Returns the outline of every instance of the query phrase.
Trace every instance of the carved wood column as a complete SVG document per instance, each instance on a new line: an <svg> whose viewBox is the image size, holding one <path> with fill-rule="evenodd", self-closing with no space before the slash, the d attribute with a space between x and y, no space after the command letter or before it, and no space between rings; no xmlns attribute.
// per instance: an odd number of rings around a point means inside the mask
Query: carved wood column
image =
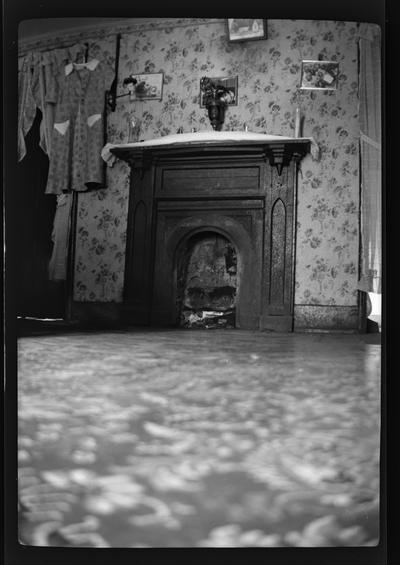
<svg viewBox="0 0 400 565"><path fill-rule="evenodd" d="M267 187L265 213L264 273L262 304L261 329L271 329L281 331L291 331L293 322L293 274L294 248L293 244L294 222L295 177L294 172L296 165L293 159L289 164L283 167L280 174L277 167L270 167L269 176L269 183Z"/></svg>
<svg viewBox="0 0 400 565"><path fill-rule="evenodd" d="M148 325L150 321L152 274L153 252L153 242L152 238L153 230L154 199L153 194L153 170L151 166L151 160L136 159L132 156L128 161L131 167L130 186L125 265L124 290L124 315L127 321L140 325Z"/></svg>

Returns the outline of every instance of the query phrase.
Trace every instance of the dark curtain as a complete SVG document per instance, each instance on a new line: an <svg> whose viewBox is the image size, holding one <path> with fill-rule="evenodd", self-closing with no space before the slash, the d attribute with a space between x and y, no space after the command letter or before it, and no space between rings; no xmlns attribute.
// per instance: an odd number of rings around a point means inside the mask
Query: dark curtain
<svg viewBox="0 0 400 565"><path fill-rule="evenodd" d="M51 237L56 206L56 196L44 194L47 178L49 163L48 157L40 147L40 126L42 119L41 111L37 110L33 124L25 138L26 150L26 155L18 164L17 187L16 185L18 207L16 217L18 238L16 244L16 272L17 278L15 286L17 300L17 315L44 318L64 318L64 282L56 283L48 279L48 266L51 255L53 243Z"/></svg>

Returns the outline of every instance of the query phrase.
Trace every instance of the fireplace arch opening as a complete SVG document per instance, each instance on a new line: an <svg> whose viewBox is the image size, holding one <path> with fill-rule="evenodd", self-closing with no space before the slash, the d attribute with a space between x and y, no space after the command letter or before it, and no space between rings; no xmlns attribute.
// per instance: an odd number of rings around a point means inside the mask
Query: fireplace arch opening
<svg viewBox="0 0 400 565"><path fill-rule="evenodd" d="M222 233L211 230L204 230L193 233L182 242L177 251L176 260L176 313L177 325L184 328L213 329L230 329L236 327L236 312L240 280L240 260L236 246Z"/></svg>

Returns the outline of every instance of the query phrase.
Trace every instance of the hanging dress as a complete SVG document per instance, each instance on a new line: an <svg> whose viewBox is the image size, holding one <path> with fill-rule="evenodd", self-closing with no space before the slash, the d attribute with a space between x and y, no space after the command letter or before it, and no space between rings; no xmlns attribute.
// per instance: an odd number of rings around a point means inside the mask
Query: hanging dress
<svg viewBox="0 0 400 565"><path fill-rule="evenodd" d="M32 90L36 105L42 111L42 119L40 125L40 140L39 144L43 151L50 157L51 153L51 137L53 128L55 107L57 100L57 93L58 89L57 80L57 71L59 67L55 51L37 53L34 67L32 81Z"/></svg>
<svg viewBox="0 0 400 565"><path fill-rule="evenodd" d="M104 113L105 92L110 86L113 79L113 69L106 62L102 62L97 59L93 59L86 63L70 63L65 66L58 82L59 89L55 115L51 146L52 148L46 194L60 194L67 191L84 191L90 188L99 188L104 186L104 162L101 156L101 151L104 145Z"/></svg>

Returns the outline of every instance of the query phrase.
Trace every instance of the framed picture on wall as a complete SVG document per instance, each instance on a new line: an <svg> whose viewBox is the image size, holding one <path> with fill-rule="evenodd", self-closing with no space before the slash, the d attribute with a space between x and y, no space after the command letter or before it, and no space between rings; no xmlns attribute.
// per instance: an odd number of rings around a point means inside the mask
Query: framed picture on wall
<svg viewBox="0 0 400 565"><path fill-rule="evenodd" d="M332 61L323 61L303 60L301 70L301 84L300 88L304 90L336 90L338 85L339 67L339 63Z"/></svg>
<svg viewBox="0 0 400 565"><path fill-rule="evenodd" d="M232 94L232 99L227 102L228 106L238 106L238 77L237 76L233 77L225 77L209 78L216 86L222 86L230 90ZM200 87L200 107L203 108L205 107L204 102L204 94Z"/></svg>
<svg viewBox="0 0 400 565"><path fill-rule="evenodd" d="M128 88L130 96L130 100L161 100L163 91L163 73L144 73L140 74L133 74L124 80L124 85Z"/></svg>
<svg viewBox="0 0 400 565"><path fill-rule="evenodd" d="M267 38L266 19L248 18L227 18L228 35L229 41L233 42L263 39Z"/></svg>

